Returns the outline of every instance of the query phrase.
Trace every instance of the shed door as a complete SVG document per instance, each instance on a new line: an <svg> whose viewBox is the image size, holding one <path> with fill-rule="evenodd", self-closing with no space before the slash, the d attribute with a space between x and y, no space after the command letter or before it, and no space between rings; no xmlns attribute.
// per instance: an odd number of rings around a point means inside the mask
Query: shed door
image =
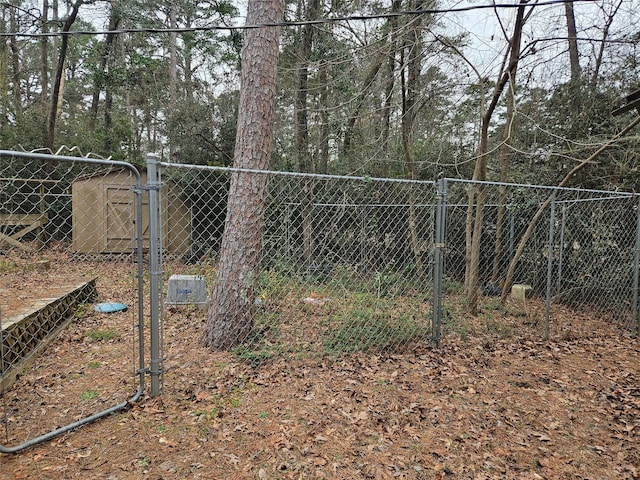
<svg viewBox="0 0 640 480"><path fill-rule="evenodd" d="M127 186L111 185L106 187L106 196L107 200L106 205L106 246L105 251L115 253L131 252L136 248L135 209L135 195L133 191L133 186ZM148 195L144 194L142 198L142 213L143 243L145 248L148 248L149 232Z"/></svg>
<svg viewBox="0 0 640 480"><path fill-rule="evenodd" d="M135 219L134 200L134 194L129 187L117 186L106 186L106 217L105 221L106 227L106 251L116 253L131 252L135 245L134 240L134 223Z"/></svg>

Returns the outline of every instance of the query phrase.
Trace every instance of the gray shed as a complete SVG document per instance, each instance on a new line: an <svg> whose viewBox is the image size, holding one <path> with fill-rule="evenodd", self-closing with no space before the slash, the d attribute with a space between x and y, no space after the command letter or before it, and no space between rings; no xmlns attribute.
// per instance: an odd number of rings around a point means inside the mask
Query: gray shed
<svg viewBox="0 0 640 480"><path fill-rule="evenodd" d="M72 198L73 250L78 253L91 254L108 254L131 253L135 247L135 179L129 171L121 170L79 179L72 184ZM189 252L191 232L191 210L181 198L178 186L173 183L164 184L161 191L161 206L162 244L165 251L172 255L182 256ZM149 243L148 193L143 195L143 235L145 248ZM142 172L142 184L147 185L146 172Z"/></svg>

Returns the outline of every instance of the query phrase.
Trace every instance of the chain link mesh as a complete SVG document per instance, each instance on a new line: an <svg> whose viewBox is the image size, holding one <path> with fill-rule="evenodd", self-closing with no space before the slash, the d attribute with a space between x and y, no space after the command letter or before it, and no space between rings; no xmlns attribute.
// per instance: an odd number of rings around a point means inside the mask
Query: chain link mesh
<svg viewBox="0 0 640 480"><path fill-rule="evenodd" d="M138 302L136 280L135 173L109 161L65 158L18 152L0 156L0 304L2 335L1 373L6 407L4 418L8 435L1 443L13 444L26 441L126 400L135 392L135 350L139 344L134 325ZM94 311L93 304L97 302L122 302L128 306L129 313L111 314Z"/></svg>
<svg viewBox="0 0 640 480"><path fill-rule="evenodd" d="M542 301L548 300L551 307L548 320L553 324L553 309L564 307L613 319L626 329L636 326L634 300L637 290L638 263L636 258L638 223L638 197L625 193L510 185L485 184L479 273L484 301L501 294L510 264L520 249L521 255L513 271L512 284L530 286L528 297ZM451 181L448 190L446 237L446 292L451 306L456 296L464 287L466 263L466 246L465 237L470 188L477 192L477 184ZM528 229L531 235L521 246Z"/></svg>
<svg viewBox="0 0 640 480"><path fill-rule="evenodd" d="M270 173L262 246L262 263L256 302L256 322L245 338L237 339L237 353L258 360L278 354L342 354L356 351L391 353L424 346L431 338L433 279L432 251L435 186L430 182L409 182L375 179ZM177 188L183 201L189 205L191 217L189 234L192 241L190 253L180 259L167 254L164 263L165 282L170 282L172 275L203 275L212 289L224 225L230 170L164 164L162 170L163 186ZM185 224L184 219L168 215L166 225Z"/></svg>
<svg viewBox="0 0 640 480"><path fill-rule="evenodd" d="M436 200L435 183L277 173L271 172L262 245L263 249L255 325L234 342L237 353L257 361L283 353L343 354L358 351L388 353L416 350L440 334L432 329L434 289L433 273ZM517 318L525 310L536 335L548 335L549 324L554 325L554 312L567 308L617 320L624 328L636 328L637 294L637 197L623 193L483 183L482 238L479 254L480 309L496 312L490 323L499 331L507 331L498 324L506 311ZM165 188L170 185L190 210L190 222L168 216L168 224L188 224L191 248L185 257L165 256L165 283L174 274L203 275L211 291L224 226L230 170L164 163L162 171ZM468 211L470 189L477 190L480 184L449 180L447 191L444 261L442 325L445 333L466 328L465 276L467 267L467 222L475 222L479 210ZM512 284L525 288L524 304L512 301L510 296ZM515 255L520 258L515 262L509 287L503 283ZM506 306L496 307L495 299L505 291Z"/></svg>

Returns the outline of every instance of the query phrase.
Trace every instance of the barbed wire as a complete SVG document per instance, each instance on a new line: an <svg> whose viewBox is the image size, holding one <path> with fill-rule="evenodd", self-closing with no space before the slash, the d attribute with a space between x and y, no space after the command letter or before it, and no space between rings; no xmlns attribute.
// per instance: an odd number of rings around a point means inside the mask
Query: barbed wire
<svg viewBox="0 0 640 480"><path fill-rule="evenodd" d="M69 146L63 144L54 152L51 148L46 147L42 147L33 149L27 149L21 145L16 145L20 150L25 153L32 153L47 154L57 156L59 156L65 153L69 156L73 156L71 154L77 153L81 158L105 160L111 160L113 159L111 155L107 157L101 155L93 152L89 152L85 155L82 151L79 146Z"/></svg>

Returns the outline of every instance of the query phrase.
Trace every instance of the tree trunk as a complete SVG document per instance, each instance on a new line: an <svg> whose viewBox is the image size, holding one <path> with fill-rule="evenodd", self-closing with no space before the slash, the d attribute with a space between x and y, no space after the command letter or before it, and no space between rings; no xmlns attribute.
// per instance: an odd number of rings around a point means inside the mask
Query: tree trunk
<svg viewBox="0 0 640 480"><path fill-rule="evenodd" d="M48 74L49 69L48 52L49 40L47 36L43 36L40 40L40 53L41 57L40 61L41 63L40 67L41 71L41 96L42 112L46 117L48 106L48 85L49 81ZM46 34L49 30L48 22L49 6L48 1L44 0L43 5L42 16L41 20L42 24L42 32Z"/></svg>
<svg viewBox="0 0 640 480"><path fill-rule="evenodd" d="M0 116L0 127L5 127L8 123L10 112L10 100L9 75L8 61L9 57L8 41L6 37L0 39L0 92L1 98L0 103L1 107ZM2 14L0 28L3 32L8 31L6 19L6 6L2 6Z"/></svg>
<svg viewBox="0 0 640 480"><path fill-rule="evenodd" d="M383 154L382 164L380 167L380 176L385 177L388 175L387 163L389 151L389 142L391 126L391 117L393 94L395 83L395 76L397 45L397 17L391 17L389 20L389 29L388 38L389 50L387 64L384 101L382 112L382 119L383 123L382 130L381 139ZM401 0L392 0L392 11L395 12L399 11L401 6Z"/></svg>
<svg viewBox="0 0 640 480"><path fill-rule="evenodd" d="M60 51L54 79L47 125L47 132L45 146L53 151L55 141L56 123L58 116L58 108L61 101L61 88L63 84L63 79L65 63L69 37L67 34L62 36ZM72 8L63 26L62 32L69 32L71 27L76 20L79 8L84 0L77 0L72 6Z"/></svg>
<svg viewBox="0 0 640 480"><path fill-rule="evenodd" d="M467 217L467 227L472 229L467 232L468 248L468 278L465 282L467 287L467 308L470 313L476 314L480 288L480 258L486 184L481 183L470 186L470 202ZM474 173L473 179L482 182L486 180L486 174L488 142L488 127L492 115L485 113L482 119L480 143L478 148L479 154Z"/></svg>
<svg viewBox="0 0 640 480"><path fill-rule="evenodd" d="M408 31L403 51L401 55L401 65L402 71L400 76L402 95L402 144L407 170L407 175L410 180L414 180L416 176L413 161L410 138L413 131L413 126L416 116L416 108L420 85L420 77L422 66L422 35L420 29L422 25L421 16L410 18L406 27ZM415 202L415 195L412 187L409 187L409 233L411 237L411 248L416 265L416 274L422 279L425 274L420 237L418 233L418 221ZM421 10L422 2L412 1L408 7L412 10Z"/></svg>
<svg viewBox="0 0 640 480"><path fill-rule="evenodd" d="M169 34L169 113L169 117L173 116L177 106L178 77L177 72L177 33L174 31L177 27L177 15L175 1L169 0L169 26L172 31ZM175 161L176 143L169 135L169 157L171 161Z"/></svg>
<svg viewBox="0 0 640 480"><path fill-rule="evenodd" d="M308 71L311 58L314 26L307 24L302 27L303 31L298 54L298 85L295 104L296 118L296 140L299 171L308 173L313 172L313 165L308 146L308 110L307 106L308 90ZM313 236L313 184L309 179L305 179L302 191L302 205L303 255L306 266L313 264L314 241ZM319 0L309 0L305 17L306 20L315 20L319 6Z"/></svg>
<svg viewBox="0 0 640 480"><path fill-rule="evenodd" d="M90 132L94 132L96 125L99 106L99 101L100 93L105 84L105 79L104 77L99 80L94 80L92 96L92 100L90 108L89 127ZM105 38L105 42L100 55L99 69L100 74L107 72L108 62L116 38L116 34L112 33L108 33ZM109 27L109 31L118 30L120 22L120 15L116 6L112 4L110 16ZM109 135L108 130L105 135Z"/></svg>
<svg viewBox="0 0 640 480"><path fill-rule="evenodd" d="M618 0L618 3L614 7L612 12L608 16L602 31L602 39L600 42L591 80L591 84L595 86L599 78L603 59L604 57L604 51L608 43L609 31L615 17L619 9L623 5L623 0Z"/></svg>
<svg viewBox="0 0 640 480"><path fill-rule="evenodd" d="M565 16L567 25L569 56L570 62L571 82L575 83L580 79L581 71L579 60L579 55L577 39L577 34L573 2L568 1L564 3L565 9Z"/></svg>
<svg viewBox="0 0 640 480"><path fill-rule="evenodd" d="M172 109L177 105L177 33L174 31L177 27L177 15L175 1L171 0L169 2L169 26L171 30L169 34L169 102Z"/></svg>
<svg viewBox="0 0 640 480"><path fill-rule="evenodd" d="M493 114L498 104L505 87L511 78L515 78L520 55L521 41L525 10L527 0L521 0L516 15L514 26L514 32L510 42L509 51L509 61L505 70L497 82L490 102L482 118L478 156L473 179L482 182L486 180L489 127ZM484 214L485 192L486 186L481 183L469 188L471 193L475 189L475 195L470 193L470 200L468 212L472 211L473 223L468 213L467 217L468 223L466 228L472 227L471 235L467 230L467 241L471 241L467 245L467 255L468 267L465 280L467 303L467 310L473 314L477 312L480 289L480 260ZM472 201L475 197L475 207Z"/></svg>
<svg viewBox="0 0 640 480"><path fill-rule="evenodd" d="M183 38L183 61L184 65L183 70L184 96L188 102L192 101L194 96L194 73L192 63L193 65L193 43L190 36L186 35ZM192 27L192 22L191 18L187 18L187 26Z"/></svg>
<svg viewBox="0 0 640 480"><path fill-rule="evenodd" d="M20 52L17 41L17 37L14 35L9 38L9 44L11 52L12 78L12 89L14 105L14 112L17 124L21 123L23 116L21 84ZM11 32L15 34L18 30L18 24L14 7L10 9L10 16Z"/></svg>
<svg viewBox="0 0 640 480"><path fill-rule="evenodd" d="M354 99L355 105L354 109L348 119L345 129L342 152L345 159L347 159L351 152L351 146L354 132L355 124L365 100L370 91L382 64L382 59L376 61L368 72L356 98Z"/></svg>
<svg viewBox="0 0 640 480"><path fill-rule="evenodd" d="M507 95L506 123L503 131L503 142L499 151L500 175L499 181L503 184L507 182L510 169L511 148L509 144L514 123L515 105L515 79L512 78L509 84ZM499 185L498 206L496 225L496 239L494 248L494 252L491 281L494 285L498 283L503 272L503 264L505 259L504 242L503 242L506 211L507 188L503 185Z"/></svg>
<svg viewBox="0 0 640 480"><path fill-rule="evenodd" d="M421 68L422 50L420 27L421 27L420 16L409 20L410 24L404 49L406 53L401 53L401 60L402 70L401 74L402 92L402 141L408 177L410 179L415 179L415 172L410 139L416 114L416 101L418 93ZM417 216L413 188L409 189L409 228L412 250L415 262L417 277L423 278L425 273L422 257L421 241L418 232ZM411 4L410 9L419 10L422 6L421 2ZM404 59L405 55L407 59L405 64Z"/></svg>
<svg viewBox="0 0 640 480"><path fill-rule="evenodd" d="M59 14L59 0L51 0L52 16L52 26L54 31L58 31L60 19ZM52 53L51 64L54 69L58 63L58 36L53 36L51 41L52 47Z"/></svg>
<svg viewBox="0 0 640 480"><path fill-rule="evenodd" d="M320 97L320 106L321 128L320 153L317 169L317 173L324 174L328 173L330 131L329 104L329 88L327 80L327 63L323 61L319 68L319 82L321 86Z"/></svg>
<svg viewBox="0 0 640 480"><path fill-rule="evenodd" d="M113 98L113 88L111 85L107 85L105 89L104 121L104 147L106 155L112 155L113 142L111 130L113 121L112 120Z"/></svg>
<svg viewBox="0 0 640 480"><path fill-rule="evenodd" d="M225 349L231 348L246 340L253 327L256 291L261 253L263 225L267 191L267 175L237 172L232 175L228 197L227 213L214 289L203 340L203 344L208 348ZM272 150L272 139L275 108L276 80L280 29L275 27L261 27L245 31L242 61L240 100L234 162L235 168L268 169ZM283 15L283 0L249 0L246 23L251 25L280 22Z"/></svg>

